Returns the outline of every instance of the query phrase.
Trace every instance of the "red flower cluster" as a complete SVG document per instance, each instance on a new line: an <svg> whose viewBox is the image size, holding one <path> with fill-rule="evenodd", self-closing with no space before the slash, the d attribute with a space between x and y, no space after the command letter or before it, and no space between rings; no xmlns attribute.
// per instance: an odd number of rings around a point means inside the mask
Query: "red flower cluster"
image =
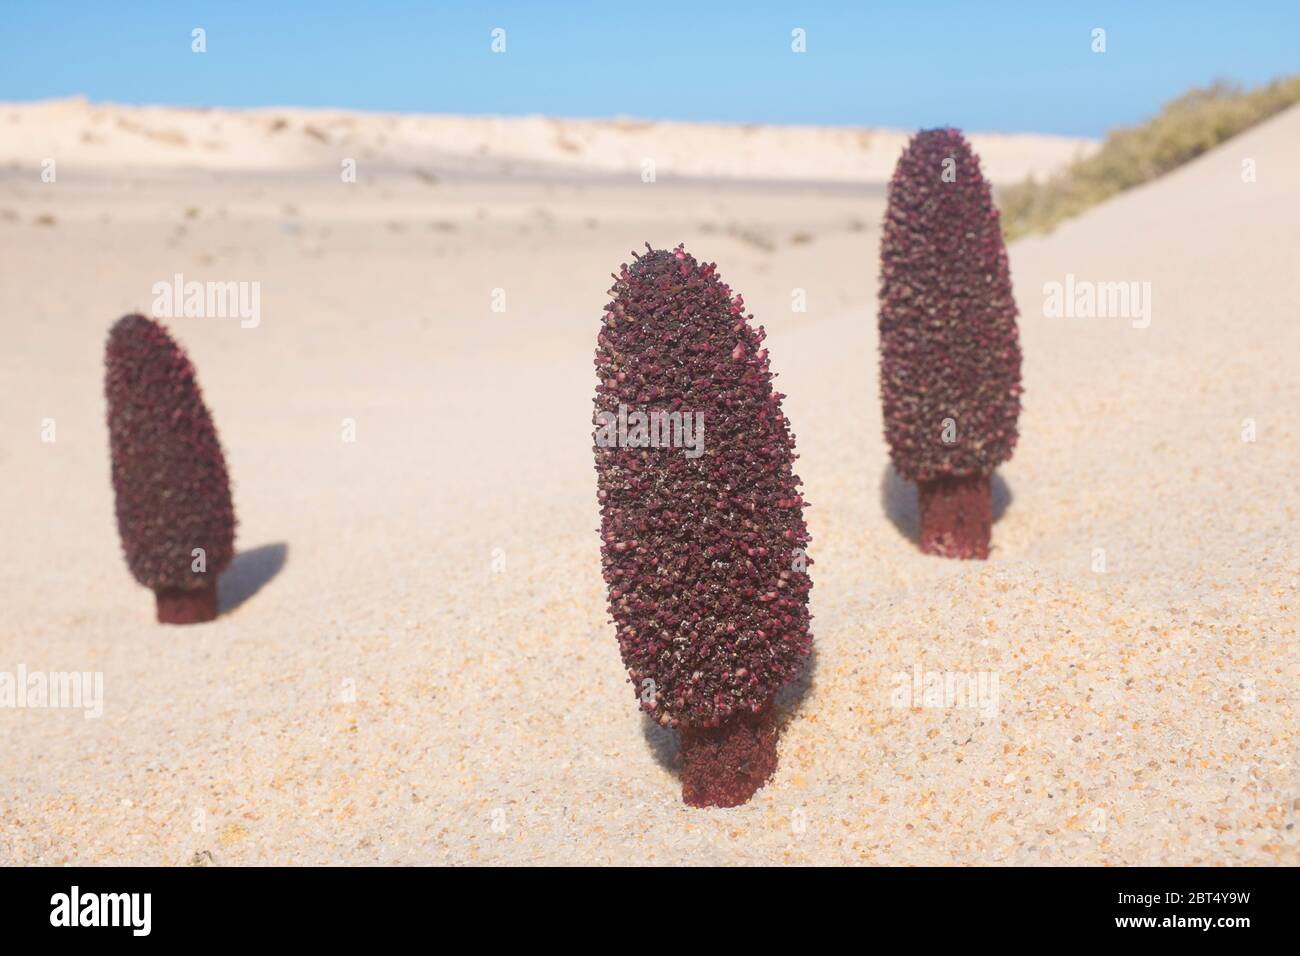
<svg viewBox="0 0 1300 956"><path fill-rule="evenodd" d="M978 159L957 129L936 129L917 133L904 152L891 179L881 248L880 375L886 437L896 470L915 481L990 475L997 465L1009 459L1016 444L1021 388L1021 355L1006 251L989 185L981 175Z"/></svg>
<svg viewBox="0 0 1300 956"><path fill-rule="evenodd" d="M158 593L159 619L181 623L215 616L215 581L233 558L235 521L225 463L213 423L203 402L190 361L161 325L140 315L128 315L114 324L107 343L105 385L118 527L128 566L138 581ZM204 571L195 571L195 549L202 549Z"/></svg>
<svg viewBox="0 0 1300 956"><path fill-rule="evenodd" d="M595 411L612 416L624 408L702 416L703 454L692 457L673 447L594 447L601 521L603 571L623 659L642 707L664 726L683 730L684 797L696 805L730 805L745 801L775 767L775 733L769 710L775 693L800 672L812 647L807 604L811 586L804 549L808 543L792 436L773 385L762 328L752 327L742 299L720 280L714 264L702 264L681 248L650 251L618 274L597 342ZM691 768L695 756L711 765L706 775Z"/></svg>

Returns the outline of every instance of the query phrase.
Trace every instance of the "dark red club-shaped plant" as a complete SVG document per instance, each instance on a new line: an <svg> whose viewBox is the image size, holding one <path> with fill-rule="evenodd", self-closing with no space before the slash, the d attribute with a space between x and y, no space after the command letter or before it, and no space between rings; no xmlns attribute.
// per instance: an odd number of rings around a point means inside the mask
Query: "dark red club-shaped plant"
<svg viewBox="0 0 1300 956"><path fill-rule="evenodd" d="M904 152L891 179L881 248L880 373L885 431L895 469L918 484L922 549L929 553L958 558L988 558L992 525L991 477L996 467L1010 458L1016 443L1021 390L1021 356L1007 256L990 187L981 174L978 159L957 129L936 129L917 133Z"/></svg>
<svg viewBox="0 0 1300 956"><path fill-rule="evenodd" d="M140 315L127 315L113 326L107 343L105 385L118 527L128 567L139 582L155 591L158 622L182 624L212 620L217 614L216 580L233 558L235 521L225 463L213 423L204 404L189 359L161 325Z"/></svg>
<svg viewBox="0 0 1300 956"><path fill-rule="evenodd" d="M774 696L803 669L812 646L807 603L811 585L800 481L793 471L794 441L772 381L762 327L752 327L741 298L719 279L715 264L702 264L680 247L672 251L651 249L617 274L596 347L596 465L601 521L603 571L624 664L642 708L663 726L679 731L684 802L696 806L734 806L745 802L775 771L777 731ZM602 423L619 414L622 405L628 412L687 412L703 417L703 452L692 458L679 447L634 447L602 439Z"/></svg>

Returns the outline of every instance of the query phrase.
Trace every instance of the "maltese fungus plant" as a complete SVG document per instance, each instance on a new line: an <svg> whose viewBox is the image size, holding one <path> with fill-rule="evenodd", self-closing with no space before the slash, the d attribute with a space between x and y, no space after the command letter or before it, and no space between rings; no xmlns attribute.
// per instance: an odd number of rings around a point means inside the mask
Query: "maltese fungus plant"
<svg viewBox="0 0 1300 956"><path fill-rule="evenodd" d="M952 128L920 131L907 146L891 179L881 249L880 374L885 432L896 471L918 484L922 550L957 559L988 557L992 519L990 480L996 466L1009 459L1017 441L1021 355L1006 251L989 186L981 174L978 160L961 134Z"/></svg>
<svg viewBox="0 0 1300 956"><path fill-rule="evenodd" d="M138 314L119 319L110 332L106 355L106 392L117 522L128 567L139 582L155 591L158 622L184 624L212 620L217 614L216 580L232 559L235 522L225 463L211 418L203 402L190 361L161 325Z"/></svg>
<svg viewBox="0 0 1300 956"><path fill-rule="evenodd" d="M762 328L752 326L742 298L720 280L714 264L701 264L680 246L671 251L651 249L620 270L606 308L596 350L595 454L601 522L603 572L624 664L643 710L665 727L679 731L684 802L694 806L733 806L746 802L777 766L775 694L801 672L812 645L807 604L811 585L800 481L793 471L794 440L773 385Z"/></svg>

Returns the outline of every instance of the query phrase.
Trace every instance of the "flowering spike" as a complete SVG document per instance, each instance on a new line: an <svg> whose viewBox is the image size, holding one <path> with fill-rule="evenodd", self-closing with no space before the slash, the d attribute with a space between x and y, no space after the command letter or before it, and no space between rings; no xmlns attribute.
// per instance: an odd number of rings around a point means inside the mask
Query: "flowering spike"
<svg viewBox="0 0 1300 956"><path fill-rule="evenodd" d="M811 585L800 481L793 471L794 441L774 388L760 329L751 325L752 316L733 316L731 295L711 264L701 264L680 246L672 250L652 250L621 269L598 337L595 458L601 514L602 563L622 658L642 708L662 725L680 731L684 801L694 806L732 806L746 802L776 767L775 693L801 672L811 648L807 602ZM702 440L700 450L642 442L626 426L638 412L693 414Z"/></svg>
<svg viewBox="0 0 1300 956"><path fill-rule="evenodd" d="M898 473L918 483L922 550L949 557L987 558L991 533L990 477L997 466L1011 457L1018 435L1021 355L1007 255L989 185L981 175L978 159L957 129L920 131L904 150L891 180L881 247L880 376L886 438Z"/></svg>
<svg viewBox="0 0 1300 956"><path fill-rule="evenodd" d="M189 359L161 325L140 315L127 315L114 325L107 341L105 386L118 528L128 567L139 582L155 591L158 621L162 623L196 623L216 617L216 579L233 558L235 521L225 463L212 421L202 399Z"/></svg>

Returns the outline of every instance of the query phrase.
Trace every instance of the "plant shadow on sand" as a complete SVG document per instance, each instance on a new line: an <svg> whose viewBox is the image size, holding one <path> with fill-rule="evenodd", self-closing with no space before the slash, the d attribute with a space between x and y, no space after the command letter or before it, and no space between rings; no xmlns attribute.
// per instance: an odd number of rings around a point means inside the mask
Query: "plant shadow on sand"
<svg viewBox="0 0 1300 956"><path fill-rule="evenodd" d="M920 525L917 489L915 484L899 475L891 464L886 464L881 476L880 489L882 506L889 520L904 537L919 547L920 535ZM992 503L992 518L995 525L1001 518L1013 500L1011 489L999 473L994 472L990 484Z"/></svg>
<svg viewBox="0 0 1300 956"><path fill-rule="evenodd" d="M797 715L810 691L814 681L818 652L815 640L808 659L799 677L778 692L776 698L777 718L779 730L782 735L786 726ZM675 778L680 778L680 767L678 762L679 742L677 732L662 727L642 710L642 732L656 761L672 773ZM778 736L778 751L780 747L780 736Z"/></svg>
<svg viewBox="0 0 1300 956"><path fill-rule="evenodd" d="M239 552L229 567L218 580L218 612L223 615L238 608L258 592L281 571L287 561L288 547L284 542L278 542Z"/></svg>

